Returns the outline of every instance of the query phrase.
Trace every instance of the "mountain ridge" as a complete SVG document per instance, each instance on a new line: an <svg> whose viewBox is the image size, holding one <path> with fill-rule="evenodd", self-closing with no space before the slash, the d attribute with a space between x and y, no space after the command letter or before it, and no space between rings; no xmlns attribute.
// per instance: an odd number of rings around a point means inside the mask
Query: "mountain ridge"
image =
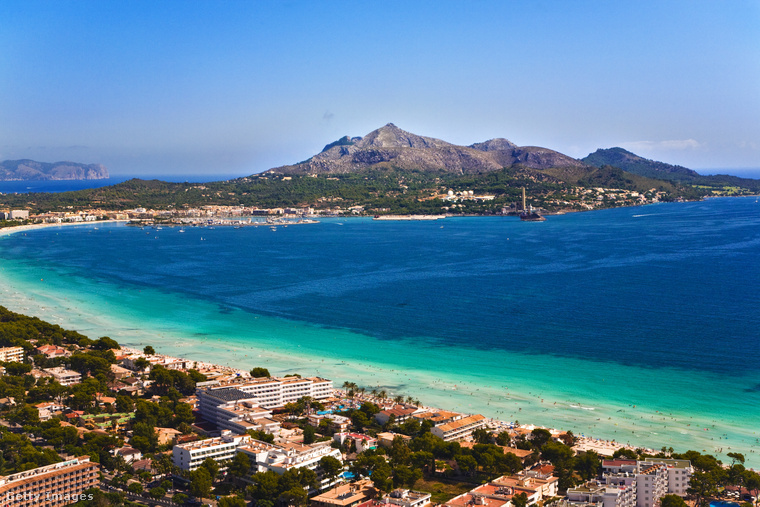
<svg viewBox="0 0 760 507"><path fill-rule="evenodd" d="M0 162L0 181L27 180L75 180L106 179L110 177L107 168L101 164L87 164L65 161L50 163L36 161L28 159L8 160Z"/></svg>
<svg viewBox="0 0 760 507"><path fill-rule="evenodd" d="M435 138L417 135L403 130L390 123L362 137L344 137L328 145L319 153L303 162L269 169L265 174L345 174L364 170L389 168L458 174L480 174L498 170L518 164L534 169L545 169L558 166L581 167L587 164L556 151L539 147L519 147L506 139L498 138L466 146L457 145Z"/></svg>

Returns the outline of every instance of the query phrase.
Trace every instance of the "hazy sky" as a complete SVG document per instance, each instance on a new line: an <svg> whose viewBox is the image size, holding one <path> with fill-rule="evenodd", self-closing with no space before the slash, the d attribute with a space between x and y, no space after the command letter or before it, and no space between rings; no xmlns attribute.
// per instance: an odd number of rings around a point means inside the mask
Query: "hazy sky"
<svg viewBox="0 0 760 507"><path fill-rule="evenodd" d="M248 174L306 159L342 135L363 135L389 122L411 132L465 145L502 136L520 145L545 146L579 158L601 147L622 146L643 156L698 169L760 167L760 2L755 0L559 1L290 1L55 1L5 0L0 3L0 159L30 158L43 161L70 160L105 164L113 174Z"/></svg>

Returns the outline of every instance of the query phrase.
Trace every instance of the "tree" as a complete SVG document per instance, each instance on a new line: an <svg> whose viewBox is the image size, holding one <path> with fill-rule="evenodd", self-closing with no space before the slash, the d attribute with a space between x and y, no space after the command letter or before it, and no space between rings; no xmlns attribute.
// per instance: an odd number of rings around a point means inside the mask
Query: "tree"
<svg viewBox="0 0 760 507"><path fill-rule="evenodd" d="M157 500L162 498L166 495L166 491L164 488L160 487L155 487L151 489L150 489L149 493L151 497Z"/></svg>
<svg viewBox="0 0 760 507"><path fill-rule="evenodd" d="M307 445L311 444L315 441L316 429L312 426L307 424L303 429L303 443Z"/></svg>
<svg viewBox="0 0 760 507"><path fill-rule="evenodd" d="M105 336L98 339L93 345L95 349L101 350L120 349L119 344L114 340L109 337Z"/></svg>
<svg viewBox="0 0 760 507"><path fill-rule="evenodd" d="M536 428L531 432L530 439L535 449L542 449L547 443L551 441L551 434L548 430L541 428Z"/></svg>
<svg viewBox="0 0 760 507"><path fill-rule="evenodd" d="M239 452L235 454L228 467L229 473L238 478L242 478L249 474L250 468L250 461L245 453Z"/></svg>
<svg viewBox="0 0 760 507"><path fill-rule="evenodd" d="M284 505L300 507L306 507L308 498L307 493L301 486L296 486L283 492L277 497L277 501L280 505Z"/></svg>
<svg viewBox="0 0 760 507"><path fill-rule="evenodd" d="M246 507L247 505L244 499L237 497L222 497L218 503L218 507Z"/></svg>
<svg viewBox="0 0 760 507"><path fill-rule="evenodd" d="M511 443L511 438L508 432L506 431L502 431L497 435L496 442L499 445L503 446L507 446Z"/></svg>
<svg viewBox="0 0 760 507"><path fill-rule="evenodd" d="M279 487L279 475L271 470L263 473L256 473L251 477L252 483L248 490L253 498L257 501L257 505L261 503L261 501L276 499L280 492Z"/></svg>
<svg viewBox="0 0 760 507"><path fill-rule="evenodd" d="M332 456L325 456L320 459L319 463L319 467L330 482L338 476L343 469L343 465L340 460Z"/></svg>
<svg viewBox="0 0 760 507"><path fill-rule="evenodd" d="M527 507L528 502L528 498L526 493L522 492L513 496L512 501L513 506L516 507Z"/></svg>
<svg viewBox="0 0 760 507"><path fill-rule="evenodd" d="M155 350L152 346L148 345L149 346L144 347L143 352L144 354L149 355L154 355L156 354Z"/></svg>
<svg viewBox="0 0 760 507"><path fill-rule="evenodd" d="M208 473L211 479L212 483L217 477L220 468L218 463L212 458L208 457L201 463L200 467L205 469Z"/></svg>
<svg viewBox="0 0 760 507"><path fill-rule="evenodd" d="M458 455L455 459L457 466L461 471L467 475L472 475L476 471L478 464L476 460L473 456L469 455Z"/></svg>
<svg viewBox="0 0 760 507"><path fill-rule="evenodd" d="M190 481L189 490L191 495L201 498L205 498L210 496L212 487L212 479L207 469L203 467L199 467L198 469L190 473Z"/></svg>
<svg viewBox="0 0 760 507"><path fill-rule="evenodd" d="M661 498L660 503L660 507L687 507L686 502L680 496L673 494L667 494Z"/></svg>
<svg viewBox="0 0 760 507"><path fill-rule="evenodd" d="M575 457L575 469L584 480L589 480L598 475L601 464L598 454L595 451L591 450L579 455Z"/></svg>
<svg viewBox="0 0 760 507"><path fill-rule="evenodd" d="M143 485L137 482L134 482L128 485L127 489L128 491L135 494L142 494L143 490Z"/></svg>
<svg viewBox="0 0 760 507"><path fill-rule="evenodd" d="M476 443L484 444L488 444L490 441L490 433L483 428L479 428L473 431L473 438Z"/></svg>
<svg viewBox="0 0 760 507"><path fill-rule="evenodd" d="M687 493L695 498L696 504L697 507L708 504L707 500L718 493L717 482L714 475L711 472L695 471L690 480Z"/></svg>
<svg viewBox="0 0 760 507"><path fill-rule="evenodd" d="M262 377L271 377L269 370L267 368L259 367L254 367L254 368L250 370L250 375L255 378Z"/></svg>
<svg viewBox="0 0 760 507"><path fill-rule="evenodd" d="M383 460L372 472L371 479L375 487L383 492L388 493L393 489L392 473L393 473L391 466Z"/></svg>

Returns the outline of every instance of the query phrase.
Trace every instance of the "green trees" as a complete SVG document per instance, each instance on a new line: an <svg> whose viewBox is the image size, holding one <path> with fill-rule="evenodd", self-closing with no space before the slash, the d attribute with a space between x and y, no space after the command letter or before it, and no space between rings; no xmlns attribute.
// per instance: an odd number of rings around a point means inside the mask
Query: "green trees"
<svg viewBox="0 0 760 507"><path fill-rule="evenodd" d="M231 461L228 466L228 470L230 474L236 477L241 478L247 476L250 471L250 461L246 454L241 452L237 452Z"/></svg>
<svg viewBox="0 0 760 507"><path fill-rule="evenodd" d="M687 492L690 495L695 498L695 505L698 507L709 504L709 498L718 494L718 485L715 475L711 472L695 471L690 480Z"/></svg>
<svg viewBox="0 0 760 507"><path fill-rule="evenodd" d="M280 505L294 505L305 506L307 501L307 488L317 488L317 475L311 470L302 468L288 470L281 476L271 471L255 474L251 477L253 484L249 486L248 491L255 501L258 507L274 507L275 501Z"/></svg>
<svg viewBox="0 0 760 507"><path fill-rule="evenodd" d="M202 466L190 473L190 478L189 491L191 495L201 498L205 498L211 496L212 482L212 478L208 471L205 467Z"/></svg>
<svg viewBox="0 0 760 507"><path fill-rule="evenodd" d="M269 371L267 368L259 367L254 367L254 368L250 370L250 375L255 378L260 377L269 377L271 376Z"/></svg>
<svg viewBox="0 0 760 507"><path fill-rule="evenodd" d="M331 481L337 477L343 469L343 465L340 460L332 456L325 456L320 459L319 466L322 471L327 479Z"/></svg>
<svg viewBox="0 0 760 507"><path fill-rule="evenodd" d="M527 494L523 492L513 496L512 501L513 506L516 507L527 507L528 499Z"/></svg>
<svg viewBox="0 0 760 507"><path fill-rule="evenodd" d="M156 354L155 350L152 346L148 345L149 346L144 347L143 352L144 354L149 355L154 355Z"/></svg>
<svg viewBox="0 0 760 507"><path fill-rule="evenodd" d="M669 494L662 497L660 501L660 507L687 507L686 502L680 496L673 494Z"/></svg>
<svg viewBox="0 0 760 507"><path fill-rule="evenodd" d="M598 475L601 468L601 462L597 453L592 450L578 455L575 459L575 469L584 480L588 480Z"/></svg>

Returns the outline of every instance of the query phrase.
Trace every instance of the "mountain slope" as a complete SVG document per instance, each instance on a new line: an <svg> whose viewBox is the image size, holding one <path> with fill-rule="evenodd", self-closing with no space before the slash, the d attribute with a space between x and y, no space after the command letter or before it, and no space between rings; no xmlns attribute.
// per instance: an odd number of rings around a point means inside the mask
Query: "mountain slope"
<svg viewBox="0 0 760 507"><path fill-rule="evenodd" d="M605 149L599 149L581 160L581 162L595 167L612 166L619 168L627 172L650 178L660 179L676 183L714 187L741 187L754 191L760 191L760 180L745 178L729 175L713 175L709 176L701 175L695 171L684 167L646 159L619 147Z"/></svg>
<svg viewBox="0 0 760 507"><path fill-rule="evenodd" d="M370 169L392 169L459 174L482 174L518 164L535 169L543 169L560 166L583 167L583 163L553 150L535 147L518 147L506 139L494 139L469 146L459 146L438 139L416 135L405 131L390 123L362 137L344 137L334 143L328 144L322 152L301 163L272 169L266 173L287 174L345 174Z"/></svg>
<svg viewBox="0 0 760 507"><path fill-rule="evenodd" d="M7 160L0 163L0 180L71 180L104 179L109 178L108 170L101 164L84 164L72 162L63 162L47 163L24 159L22 160Z"/></svg>

